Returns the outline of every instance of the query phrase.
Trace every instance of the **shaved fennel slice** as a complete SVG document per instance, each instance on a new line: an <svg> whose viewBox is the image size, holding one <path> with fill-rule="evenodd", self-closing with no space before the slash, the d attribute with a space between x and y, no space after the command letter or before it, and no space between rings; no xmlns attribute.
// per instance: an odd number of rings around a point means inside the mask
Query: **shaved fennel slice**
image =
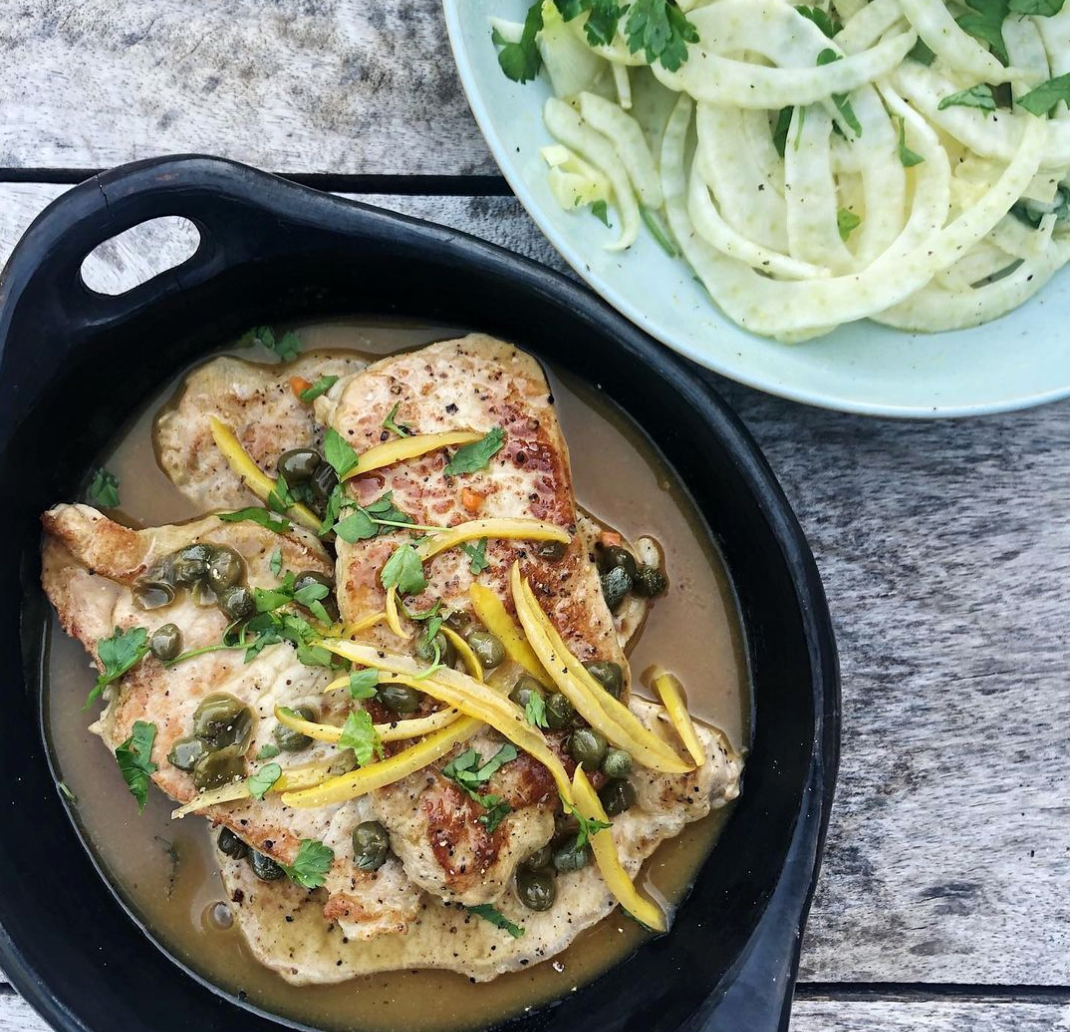
<svg viewBox="0 0 1070 1032"><path fill-rule="evenodd" d="M507 43L518 43L522 40L524 24L496 16L490 16L489 20L492 27L501 37Z"/></svg>
<svg viewBox="0 0 1070 1032"><path fill-rule="evenodd" d="M844 28L834 36L836 43L845 54L853 54L871 48L888 32L895 27L904 17L900 0L872 0L856 14L845 19Z"/></svg>
<svg viewBox="0 0 1070 1032"><path fill-rule="evenodd" d="M1060 12L1050 17L1040 17L1035 20L1043 41L1047 55L1052 76L1055 77L1070 73L1070 6L1064 6Z"/></svg>
<svg viewBox="0 0 1070 1032"><path fill-rule="evenodd" d="M1020 71L1020 77L1011 84L1013 95L1016 99L1051 77L1047 53L1040 33L1033 19L1027 18L1006 18L1003 27L1003 34L1008 53L1014 67Z"/></svg>
<svg viewBox="0 0 1070 1032"><path fill-rule="evenodd" d="M552 193L563 209L570 210L599 201L609 201L611 192L609 181L604 175L565 146L558 144L541 148L540 152L550 167L548 174L548 184Z"/></svg>
<svg viewBox="0 0 1070 1032"><path fill-rule="evenodd" d="M643 131L637 121L612 102L589 92L579 94L580 111L582 118L595 130L610 140L641 203L652 210L662 207L663 199L657 170Z"/></svg>
<svg viewBox="0 0 1070 1032"><path fill-rule="evenodd" d="M612 185L615 203L620 214L622 226L617 242L607 245L606 250L624 250L637 240L640 217L638 204L627 174L617 158L617 153L611 141L590 127L571 106L555 98L549 98L544 107L544 121L551 134L562 143L576 151L607 177Z"/></svg>
<svg viewBox="0 0 1070 1032"><path fill-rule="evenodd" d="M1027 225L1014 214L1009 214L997 224L988 237L997 247L1016 258L1027 260L1036 260L1041 258L1045 253L1050 240L1050 234L1046 234Z"/></svg>
<svg viewBox="0 0 1070 1032"><path fill-rule="evenodd" d="M708 187L699 174L697 167L693 165L690 177L688 211L696 231L715 249L728 256L739 260L766 273L789 279L825 278L831 274L828 268L795 259L764 247L739 233L726 223L710 197Z"/></svg>
<svg viewBox="0 0 1070 1032"><path fill-rule="evenodd" d="M632 108L632 96L630 78L628 66L617 63L611 63L615 89L620 107L626 111Z"/></svg>
<svg viewBox="0 0 1070 1032"><path fill-rule="evenodd" d="M989 236L951 265L937 274L931 284L948 291L965 291L1007 270L1018 263L1018 259L1004 251L992 242Z"/></svg>
<svg viewBox="0 0 1070 1032"><path fill-rule="evenodd" d="M974 38L959 26L944 0L900 0L904 13L925 44L949 66L954 68L965 76L981 82L998 83L1009 81L1017 76L1017 71L1005 67Z"/></svg>
<svg viewBox="0 0 1070 1032"><path fill-rule="evenodd" d="M556 96L570 99L585 90L591 90L606 66L605 62L570 30L553 0L543 0L542 9L543 26L537 36L538 49Z"/></svg>
<svg viewBox="0 0 1070 1032"><path fill-rule="evenodd" d="M832 6L836 11L842 21L846 23L866 9L867 4L871 0L833 0Z"/></svg>
<svg viewBox="0 0 1070 1032"><path fill-rule="evenodd" d="M771 187L781 196L784 192L784 172L783 161L777 151L773 138L769 112L752 109L740 111L743 136L747 149L760 176L764 189Z"/></svg>

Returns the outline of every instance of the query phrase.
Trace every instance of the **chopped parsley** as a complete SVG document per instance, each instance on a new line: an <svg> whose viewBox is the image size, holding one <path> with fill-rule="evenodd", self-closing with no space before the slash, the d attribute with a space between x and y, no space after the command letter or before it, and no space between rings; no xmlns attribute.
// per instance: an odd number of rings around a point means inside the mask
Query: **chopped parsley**
<svg viewBox="0 0 1070 1032"><path fill-rule="evenodd" d="M309 387L302 390L299 395L300 400L305 403L310 403L328 391L340 378L336 375L322 375Z"/></svg>
<svg viewBox="0 0 1070 1032"><path fill-rule="evenodd" d="M281 338L277 338L271 326L259 326L247 331L238 341L238 347L248 347L258 344L275 353L284 361L291 361L300 353L301 345L299 337L292 331L286 332Z"/></svg>
<svg viewBox="0 0 1070 1032"><path fill-rule="evenodd" d="M847 209L840 209L837 213L837 226L840 237L842 241L846 242L854 230L858 228L862 221L861 217Z"/></svg>
<svg viewBox="0 0 1070 1032"><path fill-rule="evenodd" d="M898 154L902 165L906 168L912 167L924 162L925 158L913 151L907 146L905 136L905 120L901 115L898 119L899 125Z"/></svg>
<svg viewBox="0 0 1070 1032"><path fill-rule="evenodd" d="M1009 0L963 0L964 4L971 9L957 19L958 25L967 33L989 44L992 52L1002 64L1007 65L1009 60L1002 30L1003 24L1009 12Z"/></svg>
<svg viewBox="0 0 1070 1032"><path fill-rule="evenodd" d="M361 700L371 698L375 696L380 674L380 670L373 668L364 669L351 671L349 675L348 691L354 700Z"/></svg>
<svg viewBox="0 0 1070 1032"><path fill-rule="evenodd" d="M549 727L546 717L546 713L545 702L543 698L538 692L532 691L529 695L525 707L525 716L528 723L536 727L545 729Z"/></svg>
<svg viewBox="0 0 1070 1032"><path fill-rule="evenodd" d="M1022 108L1034 115L1039 117L1049 113L1058 103L1063 102L1070 104L1070 74L1064 74L1041 84L1019 98L1016 102Z"/></svg>
<svg viewBox="0 0 1070 1032"><path fill-rule="evenodd" d="M629 9L625 29L629 51L633 54L641 50L651 64L659 60L665 69L676 72L688 58L687 43L697 43L699 39L697 30L673 0L636 0Z"/></svg>
<svg viewBox="0 0 1070 1032"><path fill-rule="evenodd" d="M218 517L221 521L232 522L249 521L264 527L276 533L288 533L292 528L291 523L286 519L274 515L267 509L260 507L249 507L229 513L221 513ZM281 551L279 551L280 560L281 564Z"/></svg>
<svg viewBox="0 0 1070 1032"><path fill-rule="evenodd" d="M648 231L661 249L671 258L678 258L678 251L668 233L662 225L657 216L644 205L640 205L640 216Z"/></svg>
<svg viewBox="0 0 1070 1032"><path fill-rule="evenodd" d="M611 44L617 32L619 21L624 11L619 5L617 0L556 0L556 5L564 20L569 21L587 11L588 17L584 27L588 42L593 46Z"/></svg>
<svg viewBox="0 0 1070 1032"><path fill-rule="evenodd" d="M341 493L334 505L334 494L328 504L328 515L324 522L335 521L344 510L353 509L352 513L332 525L337 536L349 543L372 538L410 525L419 530L413 518L396 507L392 500L392 492L387 492L369 506L360 506L345 495L344 489L340 485L334 490ZM326 533L321 526L320 534Z"/></svg>
<svg viewBox="0 0 1070 1032"><path fill-rule="evenodd" d="M965 90L951 94L941 99L937 109L942 110L954 106L960 106L977 108L986 112L992 112L996 110L996 102L990 86L986 84L979 84Z"/></svg>
<svg viewBox="0 0 1070 1032"><path fill-rule="evenodd" d="M277 577L281 576L283 564L283 558L281 548L276 548L271 555L269 562L269 567L273 575Z"/></svg>
<svg viewBox="0 0 1070 1032"><path fill-rule="evenodd" d="M1009 10L1017 14L1050 17L1059 14L1063 8L1065 0L1009 0Z"/></svg>
<svg viewBox="0 0 1070 1032"><path fill-rule="evenodd" d="M280 750L278 746L270 743L265 743L257 753L255 758L259 761L263 761L272 759L280 755Z"/></svg>
<svg viewBox="0 0 1070 1032"><path fill-rule="evenodd" d="M781 158L785 156L787 137L794 109L793 107L785 107L780 110L773 131L773 142L778 154Z"/></svg>
<svg viewBox="0 0 1070 1032"><path fill-rule="evenodd" d="M402 595L417 595L424 591L427 585L422 562L417 552L411 545L405 544L395 549L384 565L380 573L380 580L384 590L395 586Z"/></svg>
<svg viewBox="0 0 1070 1032"><path fill-rule="evenodd" d="M374 728L370 714L365 709L348 713L338 745L342 749L352 749L361 767L370 763L376 754L380 760L385 756L379 735Z"/></svg>
<svg viewBox="0 0 1070 1032"><path fill-rule="evenodd" d="M267 501L267 506L276 513L283 514L298 501L292 493L284 476L280 473L277 477L274 488L269 494Z"/></svg>
<svg viewBox="0 0 1070 1032"><path fill-rule="evenodd" d="M525 929L509 920L490 904L470 905L466 908L470 913L490 923L496 927L505 931L514 938L519 938L525 934Z"/></svg>
<svg viewBox="0 0 1070 1032"><path fill-rule="evenodd" d="M907 57L926 66L931 66L935 59L936 55L924 42L920 37L907 54Z"/></svg>
<svg viewBox="0 0 1070 1032"><path fill-rule="evenodd" d="M130 737L115 749L115 755L121 773L131 793L138 802L139 815L143 812L147 799L147 793L150 777L159 768L150 758L157 729L155 724L138 720L134 722Z"/></svg>
<svg viewBox="0 0 1070 1032"><path fill-rule="evenodd" d="M119 479L104 467L99 467L96 472L91 482L87 492L89 500L104 508L114 508L120 504L119 485Z"/></svg>
<svg viewBox="0 0 1070 1032"><path fill-rule="evenodd" d="M591 214L597 218L608 228L612 228L609 220L607 202L604 200L596 200L590 206Z"/></svg>
<svg viewBox="0 0 1070 1032"><path fill-rule="evenodd" d="M821 9L814 6L799 5L795 7L797 13L811 21L829 38L834 37L843 27L839 21Z"/></svg>
<svg viewBox="0 0 1070 1032"><path fill-rule="evenodd" d="M303 839L292 865L280 865L292 881L308 889L318 888L322 885L334 859L334 851L319 840Z"/></svg>
<svg viewBox="0 0 1070 1032"><path fill-rule="evenodd" d="M106 687L121 677L145 657L149 650L147 642L149 632L143 626L123 630L117 627L111 637L98 640L96 651L103 669L88 697L84 708L88 708L102 693Z"/></svg>
<svg viewBox="0 0 1070 1032"><path fill-rule="evenodd" d="M491 429L481 440L460 447L443 471L447 475L455 475L474 472L486 468L492 459L504 446L505 432L499 425Z"/></svg>
<svg viewBox="0 0 1070 1032"><path fill-rule="evenodd" d="M390 412L381 424L383 428L394 433L399 437L406 437L411 435L411 427L396 422L395 418L401 403L399 401L395 403Z"/></svg>
<svg viewBox="0 0 1070 1032"><path fill-rule="evenodd" d="M282 767L276 763L268 763L260 768L246 779L246 785L252 797L258 800L262 799L275 784L282 775Z"/></svg>
<svg viewBox="0 0 1070 1032"><path fill-rule="evenodd" d="M862 137L862 127L846 94L832 94L831 99L841 116L857 137ZM842 60L842 56L837 54L829 47L820 52L816 62L819 67Z"/></svg>
<svg viewBox="0 0 1070 1032"><path fill-rule="evenodd" d="M469 569L474 574L478 574L487 569L490 565L486 557L487 538L482 538L474 544L462 543L458 546L470 558Z"/></svg>
<svg viewBox="0 0 1070 1032"><path fill-rule="evenodd" d="M577 850L583 849L592 837L601 831L613 827L610 823L603 822L594 818L588 818L581 814L573 804L563 801L565 807L577 820L579 828L575 844Z"/></svg>
<svg viewBox="0 0 1070 1032"><path fill-rule="evenodd" d="M332 427L327 430L324 440L324 457L338 475L339 479L343 479L347 474L358 466L359 459L357 454L347 441Z"/></svg>
<svg viewBox="0 0 1070 1032"><path fill-rule="evenodd" d="M542 7L542 0L535 0L527 12L521 37L518 42L504 44L498 54L498 62L505 76L514 82L525 83L534 79L542 66L541 55L537 45L537 35L543 26Z"/></svg>
<svg viewBox="0 0 1070 1032"><path fill-rule="evenodd" d="M453 781L474 801L484 808L485 812L477 818L491 834L511 811L511 807L501 796L480 793L477 788L486 784L501 767L517 758L517 749L510 742L501 747L495 755L485 762L474 748L467 749L442 769L442 774Z"/></svg>

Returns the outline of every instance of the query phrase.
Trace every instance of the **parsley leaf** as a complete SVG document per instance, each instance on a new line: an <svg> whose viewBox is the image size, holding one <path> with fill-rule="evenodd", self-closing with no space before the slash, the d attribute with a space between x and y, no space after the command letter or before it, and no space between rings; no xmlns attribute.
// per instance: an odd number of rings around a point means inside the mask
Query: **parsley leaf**
<svg viewBox="0 0 1070 1032"><path fill-rule="evenodd" d="M584 26L587 39L592 46L611 44L617 32L619 21L626 8L622 9L616 0L555 0L557 8L566 22L586 12L589 16Z"/></svg>
<svg viewBox="0 0 1070 1032"><path fill-rule="evenodd" d="M487 811L477 819L484 824L489 832L493 832L511 811L511 806L498 795L480 793L477 789L488 781L502 766L516 759L518 754L515 746L507 742L493 757L484 763L476 750L470 747L442 769L443 776L451 779L472 799Z"/></svg>
<svg viewBox="0 0 1070 1032"><path fill-rule="evenodd" d="M327 430L324 440L324 455L326 460L332 467L340 479L344 478L349 472L358 466L359 459L356 452L342 436L332 427Z"/></svg>
<svg viewBox="0 0 1070 1032"><path fill-rule="evenodd" d="M332 622L321 601L330 594L330 590L326 585L316 582L312 582L295 591L293 595L294 601L310 611L316 619L325 624L331 624Z"/></svg>
<svg viewBox="0 0 1070 1032"><path fill-rule="evenodd" d="M785 156L787 137L794 109L792 106L780 109L773 131L773 143L781 159Z"/></svg>
<svg viewBox="0 0 1070 1032"><path fill-rule="evenodd" d="M269 510L259 507L248 507L234 512L218 514L221 521L228 522L251 521L276 533L287 533L292 529L292 525L287 519L274 516Z"/></svg>
<svg viewBox="0 0 1070 1032"><path fill-rule="evenodd" d="M906 168L912 167L924 162L925 158L913 151L906 145L905 132L905 120L901 115L898 119L899 127L898 154L902 165Z"/></svg>
<svg viewBox="0 0 1070 1032"><path fill-rule="evenodd" d="M252 797L258 800L262 799L281 777L282 769L278 763L268 763L256 771L246 779L246 785Z"/></svg>
<svg viewBox="0 0 1070 1032"><path fill-rule="evenodd" d="M635 53L642 50L650 63L660 60L663 67L670 71L676 71L688 58L687 43L697 43L699 38L697 31L673 0L635 0L628 14L625 29L630 52Z"/></svg>
<svg viewBox="0 0 1070 1032"><path fill-rule="evenodd" d="M309 387L301 391L299 395L300 400L305 403L310 403L328 391L340 378L336 375L322 375Z"/></svg>
<svg viewBox="0 0 1070 1032"><path fill-rule="evenodd" d="M525 934L526 929L505 918L492 904L480 904L465 907L470 913L487 921L496 927L505 931L514 938L519 938Z"/></svg>
<svg viewBox="0 0 1070 1032"><path fill-rule="evenodd" d="M401 594L417 595L424 591L427 585L422 562L416 550L410 545L405 544L395 549L380 572L380 581L385 590L395 585Z"/></svg>
<svg viewBox="0 0 1070 1032"><path fill-rule="evenodd" d="M542 0L535 0L527 12L521 37L517 43L506 43L498 53L498 62L506 77L518 83L526 83L536 77L542 65L542 59L537 44L537 35L543 26L542 7Z"/></svg>
<svg viewBox="0 0 1070 1032"><path fill-rule="evenodd" d="M342 749L352 749L360 766L367 766L377 753L381 760L384 755L382 744L373 724L370 714L365 709L348 713L338 745Z"/></svg>
<svg viewBox="0 0 1070 1032"><path fill-rule="evenodd" d="M272 759L280 754L280 748L273 744L267 743L261 747L255 757L258 761L262 761Z"/></svg>
<svg viewBox="0 0 1070 1032"><path fill-rule="evenodd" d="M597 218L608 228L612 228L609 220L607 202L604 200L596 200L590 206L591 214Z"/></svg>
<svg viewBox="0 0 1070 1032"><path fill-rule="evenodd" d="M148 785L151 775L159 768L150 758L157 729L155 724L138 720L134 722L131 736L115 749L115 755L121 773L132 795L137 799L139 816L143 811L147 800Z"/></svg>
<svg viewBox="0 0 1070 1032"><path fill-rule="evenodd" d="M1019 106L1034 115L1040 117L1050 112L1060 101L1070 103L1070 74L1064 74L1041 84L1019 98L1016 102Z"/></svg>
<svg viewBox="0 0 1070 1032"><path fill-rule="evenodd" d="M121 677L145 657L148 651L148 633L145 627L137 627L123 630L116 626L113 636L97 641L97 655L104 669L98 676L95 684L88 697L84 708L87 709L102 693L106 687Z"/></svg>
<svg viewBox="0 0 1070 1032"><path fill-rule="evenodd" d="M247 347L259 344L275 353L284 361L289 361L297 357L301 349L300 340L296 333L289 331L280 338L276 338L274 331L270 326L259 326L247 331L238 341L238 347Z"/></svg>
<svg viewBox="0 0 1070 1032"><path fill-rule="evenodd" d="M678 258L678 252L668 234L657 217L644 205L640 205L640 216L648 231L659 246L671 258Z"/></svg>
<svg viewBox="0 0 1070 1032"><path fill-rule="evenodd" d="M473 472L486 468L489 464L492 457L504 447L505 432L499 425L489 431L481 440L465 445L458 449L443 471L447 476Z"/></svg>
<svg viewBox="0 0 1070 1032"><path fill-rule="evenodd" d="M103 508L114 508L120 504L119 485L120 481L109 471L103 467L98 468L88 489L88 499Z"/></svg>
<svg viewBox="0 0 1070 1032"><path fill-rule="evenodd" d="M924 42L920 37L907 54L907 57L926 66L931 66L935 59L936 55Z"/></svg>
<svg viewBox="0 0 1070 1032"><path fill-rule="evenodd" d="M276 548L270 557L269 566L273 575L277 577L281 576L283 562L283 558L281 548Z"/></svg>
<svg viewBox="0 0 1070 1032"><path fill-rule="evenodd" d="M837 226L840 237L842 241L846 242L854 230L860 225L862 221L861 217L847 209L840 209L837 213Z"/></svg>
<svg viewBox="0 0 1070 1032"><path fill-rule="evenodd" d="M277 477L274 488L269 494L267 501L267 506L276 513L284 514L296 501L284 476L280 473Z"/></svg>
<svg viewBox="0 0 1070 1032"><path fill-rule="evenodd" d="M1064 5L1064 0L1009 0L1009 8L1012 12L1024 15L1050 17L1060 13Z"/></svg>
<svg viewBox="0 0 1070 1032"><path fill-rule="evenodd" d="M548 723L546 717L545 701L539 693L534 691L529 694L525 707L525 716L528 723L532 725L543 729L548 728Z"/></svg>
<svg viewBox="0 0 1070 1032"><path fill-rule="evenodd" d="M845 121L857 137L862 137L862 128L846 94L831 94L831 100ZM822 66L841 60L842 56L837 54L830 48L826 48L819 53L816 64Z"/></svg>
<svg viewBox="0 0 1070 1032"><path fill-rule="evenodd" d="M978 84L968 89L944 97L938 104L938 109L943 110L952 106L961 106L977 108L989 112L995 111L996 103L991 88L986 84Z"/></svg>
<svg viewBox="0 0 1070 1032"><path fill-rule="evenodd" d="M832 38L843 28L842 24L836 19L818 7L800 5L795 7L797 13L815 23L827 37Z"/></svg>
<svg viewBox="0 0 1070 1032"><path fill-rule="evenodd" d="M380 670L373 668L367 668L350 672L348 689L351 696L355 701L375 697L380 674Z"/></svg>
<svg viewBox="0 0 1070 1032"><path fill-rule="evenodd" d="M397 436L402 437L410 436L411 432L411 428L404 424L399 424L395 420L401 401L395 403L390 412L381 424L384 429L394 432Z"/></svg>
<svg viewBox="0 0 1070 1032"><path fill-rule="evenodd" d="M355 511L338 521L333 528L336 535L344 541L350 543L376 537L380 532L380 528L363 508L356 507Z"/></svg>
<svg viewBox="0 0 1070 1032"><path fill-rule="evenodd" d="M324 882L326 873L329 871L334 858L334 851L319 840L303 839L296 855L293 865L281 865L292 881L308 889L319 888Z"/></svg>
<svg viewBox="0 0 1070 1032"><path fill-rule="evenodd" d="M465 543L461 543L459 547L470 559L469 569L474 574L478 574L487 569L490 565L486 557L487 538L482 538L474 545Z"/></svg>
<svg viewBox="0 0 1070 1032"><path fill-rule="evenodd" d="M583 849L588 843L590 838L601 831L613 827L610 823L603 822L593 818L588 818L581 814L577 808L572 804L565 802L564 806L578 820L579 828L575 844L577 850Z"/></svg>
<svg viewBox="0 0 1070 1032"><path fill-rule="evenodd" d="M1009 0L962 0L972 10L958 17L957 23L964 31L989 44L994 55L1006 66L1009 62L1002 27L1009 10Z"/></svg>

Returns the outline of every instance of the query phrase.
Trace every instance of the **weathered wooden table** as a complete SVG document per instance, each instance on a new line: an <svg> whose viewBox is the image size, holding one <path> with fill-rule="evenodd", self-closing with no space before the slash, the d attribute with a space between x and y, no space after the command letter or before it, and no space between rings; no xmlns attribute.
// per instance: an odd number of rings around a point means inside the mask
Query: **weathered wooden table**
<svg viewBox="0 0 1070 1032"><path fill-rule="evenodd" d="M806 409L726 382L722 389L758 438L810 537L829 595L842 655L844 716L843 761L823 872L807 933L793 1026L798 1032L1070 1030L1070 681L1067 652L1070 604L1070 403L969 422L894 423ZM225 155L408 213L459 227L560 268L559 261L501 181L457 84L437 0L1 0L0 28L0 254L4 259L31 219L66 187L103 167L162 153L203 152ZM145 249L121 243L103 247L94 269L99 280L128 281L143 265ZM0 986L0 1032L43 1029L42 1022L9 988ZM173 241L156 239L151 250L166 253Z"/></svg>

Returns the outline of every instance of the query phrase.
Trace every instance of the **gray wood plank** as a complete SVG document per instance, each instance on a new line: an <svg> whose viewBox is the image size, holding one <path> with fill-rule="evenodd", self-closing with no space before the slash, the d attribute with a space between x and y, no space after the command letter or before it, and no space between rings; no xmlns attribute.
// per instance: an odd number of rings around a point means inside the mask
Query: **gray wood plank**
<svg viewBox="0 0 1070 1032"><path fill-rule="evenodd" d="M761 442L804 526L822 569L839 636L844 678L844 748L841 778L824 869L804 949L802 977L814 981L925 982L1070 985L1070 750L1065 743L1070 711L1066 658L1070 572L1070 526L1065 503L1070 474L1070 403L968 422L895 423L807 409L722 381L721 388ZM538 258L556 260L535 228L512 199L387 197L382 204L469 230ZM0 186L0 258L7 255L21 229L60 188L26 185ZM120 279L144 265L135 252L118 246L104 258L102 274Z"/></svg>
<svg viewBox="0 0 1070 1032"><path fill-rule="evenodd" d="M164 153L209 152L279 171L464 174L496 171L459 87L438 1L363 3L357 0L208 0L192 4L182 0L7 0L0 9L0 98L0 167L96 168Z"/></svg>

